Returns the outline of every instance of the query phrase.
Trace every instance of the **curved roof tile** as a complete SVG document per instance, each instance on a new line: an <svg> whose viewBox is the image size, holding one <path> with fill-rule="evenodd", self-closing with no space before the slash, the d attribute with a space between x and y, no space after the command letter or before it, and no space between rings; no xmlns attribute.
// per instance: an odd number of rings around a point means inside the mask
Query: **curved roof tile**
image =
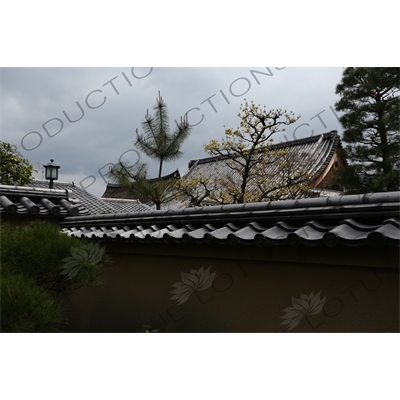
<svg viewBox="0 0 400 400"><path fill-rule="evenodd" d="M61 224L64 232L73 236L141 243L171 243L238 244L264 246L269 245L314 246L370 246L379 247L400 245L400 227L399 218L400 192L389 192L364 195L356 195L328 198L310 199L209 207L196 207L173 211L162 210L132 214L99 215L80 217L67 217Z"/></svg>

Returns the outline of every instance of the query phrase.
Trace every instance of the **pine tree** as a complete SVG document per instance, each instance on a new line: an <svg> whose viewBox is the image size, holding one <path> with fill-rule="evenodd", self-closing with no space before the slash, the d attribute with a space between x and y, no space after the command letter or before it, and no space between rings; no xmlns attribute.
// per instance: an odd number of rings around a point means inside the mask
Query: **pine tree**
<svg viewBox="0 0 400 400"><path fill-rule="evenodd" d="M400 134L399 130L400 118L399 83L400 85L399 68L387 68L351 67L344 70L341 82L336 86L336 93L342 97L335 105L337 110L344 112L340 120L344 129L343 137L344 147L344 155L348 164L340 171L340 180L348 191L360 193L399 190L400 150Z"/></svg>
<svg viewBox="0 0 400 400"><path fill-rule="evenodd" d="M181 118L181 121L173 132L170 130L167 106L159 92L159 96L156 100L156 105L154 106L155 116L153 116L147 111L142 126L144 134L140 134L137 128L136 133L136 140L134 145L152 159L158 161L158 177L154 179L149 179L148 174L148 166L144 163L138 163L133 166L121 161L116 164L110 172L108 176L118 183L149 199L155 204L157 209L160 209L162 204L173 199L175 195L169 190L173 187L170 179L166 180L162 178L162 169L165 162L172 161L181 157L182 153L180 149L184 141L188 138L191 129L187 117Z"/></svg>
<svg viewBox="0 0 400 400"><path fill-rule="evenodd" d="M155 117L149 114L148 109L141 126L146 134L140 135L138 129L136 131L137 137L135 145L149 157L159 162L159 170L158 179L162 178L162 168L164 162L172 161L181 157L182 153L180 149L183 143L188 137L190 133L190 129L187 117L181 118L181 122L173 133L170 132L169 121L167 106L160 94L154 107Z"/></svg>

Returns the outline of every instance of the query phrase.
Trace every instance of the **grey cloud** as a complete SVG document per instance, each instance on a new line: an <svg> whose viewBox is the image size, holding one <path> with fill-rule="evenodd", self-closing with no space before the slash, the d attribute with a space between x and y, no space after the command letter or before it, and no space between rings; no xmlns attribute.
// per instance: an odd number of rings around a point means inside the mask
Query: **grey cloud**
<svg viewBox="0 0 400 400"><path fill-rule="evenodd" d="M53 158L61 165L60 180L73 180L85 186L94 181L87 189L100 197L106 186L101 174L106 172L106 164L115 162L122 153L133 148L136 127L141 129L141 123L148 108L151 113L159 90L167 102L171 123L190 110L189 121L194 125L191 136L183 146L184 156L176 162L166 164L164 170L167 174L178 168L184 173L190 160L205 157L203 146L212 139L222 139L225 127L237 127L239 106L244 98L271 108L285 108L303 116L296 125L301 126L294 135L295 126L279 136L278 140L289 140L340 128L337 118L329 108L336 101L335 88L341 77L342 70L338 68L308 69L289 68L281 70L263 67L253 68L154 68L148 76L142 79L137 78L149 74L150 68L135 68L133 77L131 67L115 68L3 68L3 132L2 139L11 143L36 166L38 162L44 164ZM151 174L155 174L157 169L151 160L142 159L149 162ZM83 116L76 102L80 104L84 112ZM30 150L38 144L41 138L42 142L36 149ZM83 117L77 122L69 122L67 116L73 121ZM131 151L132 161L136 155ZM32 131L39 132L27 136ZM314 116L323 111L318 118Z"/></svg>

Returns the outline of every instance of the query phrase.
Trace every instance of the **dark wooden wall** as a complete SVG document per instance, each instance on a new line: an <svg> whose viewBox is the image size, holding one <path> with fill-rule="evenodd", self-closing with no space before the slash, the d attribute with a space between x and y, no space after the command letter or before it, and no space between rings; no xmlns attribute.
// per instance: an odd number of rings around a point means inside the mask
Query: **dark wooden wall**
<svg viewBox="0 0 400 400"><path fill-rule="evenodd" d="M287 326L281 324L293 305L292 300L301 306L301 296L321 293L320 300L326 295L326 301L318 312L317 298L314 298L314 316L301 313L301 307L293 313L292 321L298 317L298 324L287 332L399 332L399 250L391 247L380 250L363 247L339 247L331 249L324 247L306 247L292 248L280 246L272 247L156 244L150 245L118 244L109 243L108 250L114 264L107 267L104 276L104 285L99 288L85 288L74 294L69 301L71 308L70 332L140 332L142 325L146 324L163 332L283 332ZM199 271L200 267L209 268L211 273L216 272L215 278L207 289L193 291L183 304L177 305L177 301L170 300L175 283L182 282L180 273L190 274L191 270Z"/></svg>

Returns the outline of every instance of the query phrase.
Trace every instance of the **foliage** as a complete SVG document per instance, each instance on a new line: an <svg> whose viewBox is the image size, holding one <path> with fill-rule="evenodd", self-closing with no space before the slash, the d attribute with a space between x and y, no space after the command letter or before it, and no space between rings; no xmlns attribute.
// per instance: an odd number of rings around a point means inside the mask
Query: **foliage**
<svg viewBox="0 0 400 400"><path fill-rule="evenodd" d="M9 143L4 142L0 140L0 184L9 185L18 185L23 186L29 184L32 180L32 173L37 172L30 163L29 160L21 157L18 154L12 147Z"/></svg>
<svg viewBox="0 0 400 400"><path fill-rule="evenodd" d="M18 331L25 329L30 332L33 326L47 331L55 331L60 329L60 324L64 317L63 307L60 295L64 296L85 285L91 286L100 284L103 266L110 260L98 243L85 242L79 239L67 236L59 231L58 225L44 221L33 221L29 225L21 226L12 226L2 223L1 228L1 240L0 245L2 261L1 275L3 284L2 289L2 330L4 325L8 331ZM15 315L15 318L5 316ZM7 292L7 287L12 288ZM23 294L26 288L26 296ZM22 312L25 306L26 311Z"/></svg>
<svg viewBox="0 0 400 400"><path fill-rule="evenodd" d="M1 304L2 308L1 317L1 332L58 332L65 321L65 307L55 297L50 294L42 287L38 286L32 278L22 274L2 274L1 279Z"/></svg>
<svg viewBox="0 0 400 400"><path fill-rule="evenodd" d="M214 139L205 147L205 151L212 156L219 156L223 158L231 172L226 176L205 176L201 174L186 177L177 182L176 187L181 194L190 198L190 204L198 206L213 203L226 204L276 200L301 196L306 194L309 188L307 182L310 178L306 169L301 167L301 161L289 153L287 149L273 146L273 135L285 130L284 127L294 123L300 117L295 117L292 112L279 109L269 111L264 107L246 101L240 108L239 116L241 120L239 129L225 129L225 138L220 142ZM265 172L267 168L273 172L267 176Z"/></svg>
<svg viewBox="0 0 400 400"><path fill-rule="evenodd" d="M193 176L192 175L186 176L177 181L175 187L179 194L178 197L182 199L190 198L186 205L187 206L201 206L216 202L220 199L225 200L224 196L224 192L220 193L219 190L222 186L217 178L208 176L201 173L198 174Z"/></svg>
<svg viewBox="0 0 400 400"><path fill-rule="evenodd" d="M61 293L65 294L84 285L94 285L99 283L101 268L108 260L104 253L104 249L100 249L99 245L84 242L80 239L70 237L60 232L58 225L49 223L45 221L34 221L26 226L12 226L2 225L1 253L2 257L2 272L14 274L21 273L34 279L36 284L56 293ZM72 276L72 271L68 271L67 266L72 264L67 262L69 256L73 257L80 253L81 257L76 259L77 263L74 268L79 267L79 273ZM98 257L92 258L93 252L97 252ZM84 258L85 250L89 256ZM90 254L85 248L91 249Z"/></svg>
<svg viewBox="0 0 400 400"><path fill-rule="evenodd" d="M131 193L135 194L138 199L143 202L151 201L156 205L157 209L160 209L162 204L166 203L174 199L177 196L172 192L170 190L175 178L165 179L160 178L152 179L148 178L148 166L143 163L139 163L132 166L128 163L123 161L119 161L108 174L109 178L123 186L129 188Z"/></svg>
<svg viewBox="0 0 400 400"><path fill-rule="evenodd" d="M190 129L187 117L181 119L181 123L177 127L173 133L170 132L169 121L167 106L159 92L156 106L154 106L155 118L147 112L145 116L145 121L142 122L142 127L145 133L142 136L136 129L137 137L135 145L148 156L153 159L159 161L159 173L158 178L161 178L163 162L171 161L180 158L182 155L180 148L185 140L187 139L190 133Z"/></svg>
<svg viewBox="0 0 400 400"><path fill-rule="evenodd" d="M169 190L172 186L173 180L162 180L162 170L164 162L172 161L181 157L182 153L180 149L183 143L188 137L190 133L190 126L187 117L181 118L181 121L173 132L170 130L167 106L159 92L159 96L154 107L155 117L148 113L148 109L142 124L144 134L140 134L136 128L136 140L134 144L149 157L158 162L158 177L155 179L149 179L148 174L148 168L146 164L140 162L133 166L126 162L120 161L115 165L108 175L112 180L137 192L148 198L160 209L162 204L173 199Z"/></svg>
<svg viewBox="0 0 400 400"><path fill-rule="evenodd" d="M152 330L151 325L145 324L146 325L142 325L142 329L141 332L144 333L155 333L159 332L159 329L153 329Z"/></svg>
<svg viewBox="0 0 400 400"><path fill-rule="evenodd" d="M336 104L336 110L345 112L340 119L344 128L343 141L346 145L343 154L349 164L343 169L340 175L341 183L350 191L359 193L383 191L399 190L400 179L400 138L399 125L400 121L399 74L399 68L381 68L351 67L344 70L341 82L336 86L336 92L341 98Z"/></svg>
<svg viewBox="0 0 400 400"><path fill-rule="evenodd" d="M54 283L58 284L59 280L62 278L59 274L59 265L61 265L61 260L69 254L70 248L78 243L77 239L68 236L60 233L57 225L42 221L33 221L29 225L21 226L9 226L2 223L1 230L1 235L2 273L6 273L17 274L21 273L35 280L38 286L46 285L50 289Z"/></svg>

